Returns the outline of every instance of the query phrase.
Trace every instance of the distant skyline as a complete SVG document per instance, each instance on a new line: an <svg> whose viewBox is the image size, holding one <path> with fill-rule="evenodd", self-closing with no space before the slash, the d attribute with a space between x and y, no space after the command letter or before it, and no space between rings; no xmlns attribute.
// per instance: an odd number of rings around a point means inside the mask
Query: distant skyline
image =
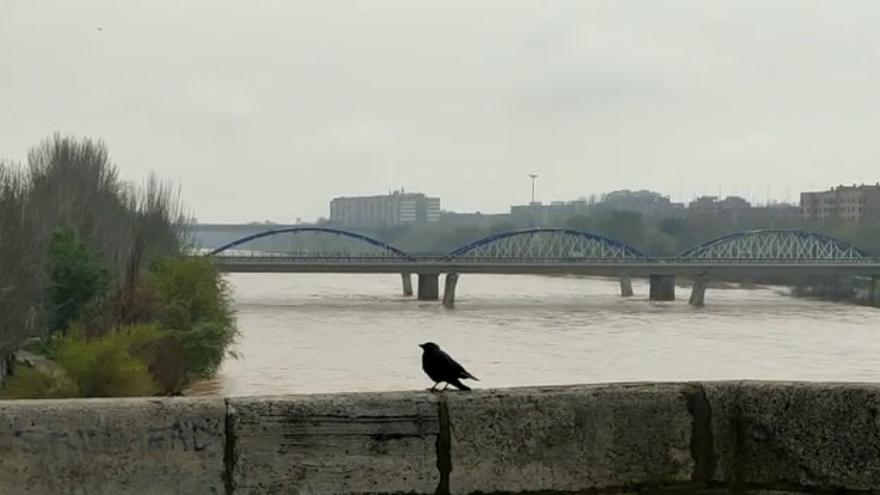
<svg viewBox="0 0 880 495"><path fill-rule="evenodd" d="M661 191L648 189L649 191L670 197L673 203L682 203L686 208L691 201L704 197L716 197L719 201L732 196L744 198L754 207L761 207L771 205L781 205L790 204L794 206L799 206L799 195L789 200L771 197L767 199L751 198L734 194L699 194L681 201L677 201L668 194ZM441 211L468 214L478 213L487 214L511 214L511 207L529 205L529 199L520 203L511 204L499 211L475 211L453 210L442 206ZM536 198L537 203L548 205L555 201L570 202L590 199L590 195L571 198L550 198L543 200ZM265 219L252 219L242 223L260 223L268 221L279 224L292 222L267 218ZM377 196L393 194L395 190L389 190L381 193L361 195L363 196ZM596 201L601 201L603 195L616 191L604 191L600 193L594 193ZM302 218L298 220L308 223L322 218L309 219ZM199 218L200 223L232 223L224 222L203 221ZM419 193L423 191L415 191L405 190L406 193ZM320 216L324 219L329 219L329 214ZM841 185L838 184L824 188L828 189Z"/></svg>
<svg viewBox="0 0 880 495"><path fill-rule="evenodd" d="M201 222L311 221L328 214L331 197L383 193L400 187L440 197L444 210L495 213L530 201L530 173L537 173L536 200L566 200L621 189L651 189L684 203L699 195L737 195L756 202L796 200L799 192L880 180L880 1L858 0L627 1L456 0L430 3L404 1L188 0L184 2L3 0L0 13L0 157L24 162L27 149L54 132L104 139L126 179L140 181L151 172L178 183L187 206Z"/></svg>

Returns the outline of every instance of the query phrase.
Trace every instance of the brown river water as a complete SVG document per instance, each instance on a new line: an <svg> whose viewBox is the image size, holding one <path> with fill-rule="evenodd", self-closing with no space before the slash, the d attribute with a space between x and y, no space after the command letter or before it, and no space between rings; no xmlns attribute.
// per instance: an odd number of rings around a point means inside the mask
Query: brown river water
<svg viewBox="0 0 880 495"><path fill-rule="evenodd" d="M671 303L648 302L646 281L634 280L635 297L621 298L617 280L569 277L462 275L458 283L456 307L448 310L438 302L425 302L402 296L398 275L263 274L229 274L228 279L234 289L240 335L234 349L241 357L225 361L215 379L196 385L191 394L247 395L424 389L432 384L420 370L421 341L435 341L482 381L471 384L479 388L601 382L748 379L840 381L880 381L880 309L790 297L785 288L708 289L703 309L687 305L688 288L678 287L678 301Z"/></svg>

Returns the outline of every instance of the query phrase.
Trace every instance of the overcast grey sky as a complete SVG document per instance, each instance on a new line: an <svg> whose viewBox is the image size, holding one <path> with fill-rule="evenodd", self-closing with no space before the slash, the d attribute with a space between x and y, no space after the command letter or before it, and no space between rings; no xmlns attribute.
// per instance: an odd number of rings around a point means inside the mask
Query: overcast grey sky
<svg viewBox="0 0 880 495"><path fill-rule="evenodd" d="M346 1L232 0L0 0L0 156L23 161L28 148L55 131L104 139L127 179L140 179L151 171L180 183L187 203L201 221L312 220L327 214L332 196L378 193L401 187L440 196L444 210L498 212L529 199L529 172L538 172L538 200L567 199L622 188L651 188L685 200L699 194L739 194L756 200L796 198L799 191L833 184L880 181L880 2L875 0L599 1L480 0L429 2L402 0Z"/></svg>

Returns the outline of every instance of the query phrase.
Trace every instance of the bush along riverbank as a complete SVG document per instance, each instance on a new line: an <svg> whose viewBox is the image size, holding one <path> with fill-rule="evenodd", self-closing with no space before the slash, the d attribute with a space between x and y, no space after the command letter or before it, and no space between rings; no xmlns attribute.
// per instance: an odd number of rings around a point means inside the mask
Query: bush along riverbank
<svg viewBox="0 0 880 495"><path fill-rule="evenodd" d="M191 382L212 376L226 355L237 333L228 285L208 259L189 257L182 234L187 220L173 187L152 177L140 188L119 180L117 171L102 143L55 136L30 152L27 167L0 162L0 205L9 206L16 216L0 212L0 288L9 287L14 290L0 290L0 304L12 311L0 326L0 349L20 348L29 359L20 359L0 387L0 398L40 398L178 395ZM8 256L20 254L18 261Z"/></svg>

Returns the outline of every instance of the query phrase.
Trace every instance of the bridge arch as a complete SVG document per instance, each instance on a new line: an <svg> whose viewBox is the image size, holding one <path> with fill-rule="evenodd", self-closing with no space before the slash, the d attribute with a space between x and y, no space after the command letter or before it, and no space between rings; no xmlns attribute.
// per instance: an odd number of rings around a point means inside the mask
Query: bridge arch
<svg viewBox="0 0 880 495"><path fill-rule="evenodd" d="M686 260L746 260L830 262L849 262L874 259L869 255L843 241L819 234L800 230L782 229L758 229L728 234L702 243L686 250L679 254L678 258Z"/></svg>
<svg viewBox="0 0 880 495"><path fill-rule="evenodd" d="M410 256L405 252L385 242L366 235L345 230L326 227L306 226L301 227L294 227L279 229L273 229L242 237L221 246L208 253L208 256L214 256L231 249L258 239L284 234L295 234L306 233L325 234L354 240L366 247L370 247L374 248L373 256L398 257L408 258Z"/></svg>
<svg viewBox="0 0 880 495"><path fill-rule="evenodd" d="M638 250L619 241L588 232L562 228L531 228L494 234L462 246L449 253L443 258L447 260L475 258L486 260L496 259L504 261L551 259L556 260L597 260L646 259L645 255Z"/></svg>

